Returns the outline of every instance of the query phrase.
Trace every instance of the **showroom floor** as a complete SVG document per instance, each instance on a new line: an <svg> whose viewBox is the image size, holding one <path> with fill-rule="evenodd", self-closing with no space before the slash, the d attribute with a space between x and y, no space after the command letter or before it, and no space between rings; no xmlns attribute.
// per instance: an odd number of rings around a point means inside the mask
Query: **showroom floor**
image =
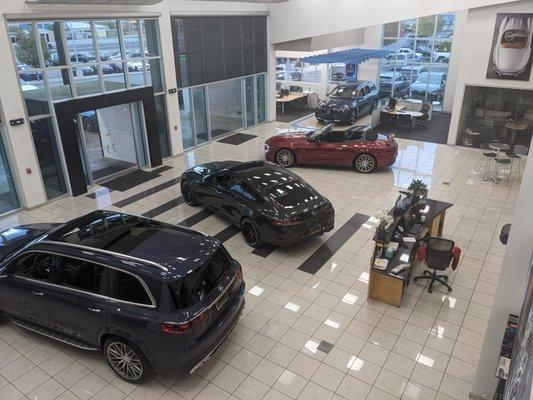
<svg viewBox="0 0 533 400"><path fill-rule="evenodd" d="M5 321L0 322L0 399L141 399L232 399L375 400L402 399L432 400L467 399L475 371L505 248L498 241L499 227L510 221L520 182L518 175L511 182L497 185L482 181L477 167L482 160L480 153L472 149L399 139L400 154L394 167L368 175L357 174L349 170L327 168L293 168L334 203L337 230L356 213L370 215L392 207L400 189L406 187L413 178L422 179L431 186L430 197L454 203L447 215L444 230L463 249L461 265L451 276L453 291L449 296L437 290L432 295L414 282L409 286L401 308L367 300L368 265L372 246L372 223L366 223L314 274L297 270L334 232L312 240L297 248L252 250L246 246L239 233L218 217L183 203L177 181L185 167L206 161L226 159L251 160L263 157L263 140L287 124L271 123L246 131L259 136L240 145L214 142L167 161L167 165L173 167L147 183L122 192L99 187L91 196L68 197L30 211L24 211L0 221L1 229L19 223L66 220L98 208L115 209L147 215L169 222L186 224L222 239L230 252L243 266L247 285L246 308L239 324L213 358L195 374L178 381L176 376L158 376L139 386L128 384L115 377L100 354L80 351L26 332Z"/></svg>

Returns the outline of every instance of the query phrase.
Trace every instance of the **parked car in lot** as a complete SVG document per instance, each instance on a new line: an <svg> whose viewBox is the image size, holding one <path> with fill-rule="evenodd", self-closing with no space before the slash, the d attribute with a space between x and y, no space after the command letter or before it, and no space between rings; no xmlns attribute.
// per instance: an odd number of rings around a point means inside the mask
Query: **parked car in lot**
<svg viewBox="0 0 533 400"><path fill-rule="evenodd" d="M189 205L201 204L222 216L241 229L243 237L248 245L255 247L268 243L285 247L322 234L334 228L334 210L331 203L301 178L291 172L272 163L261 161L250 162L224 161L199 165L186 171L182 176L181 187L183 197Z"/></svg>
<svg viewBox="0 0 533 400"><path fill-rule="evenodd" d="M416 81L411 84L411 97L418 99L424 99L427 91L427 99L432 100L440 100L444 93L444 89L446 81L446 74L442 72L431 72L429 73L424 73L419 75Z"/></svg>
<svg viewBox="0 0 533 400"><path fill-rule="evenodd" d="M437 62L444 63L448 63L450 58L450 52L448 51L435 51L433 54L433 60Z"/></svg>
<svg viewBox="0 0 533 400"><path fill-rule="evenodd" d="M375 168L393 165L397 157L398 147L393 135L373 130L368 126L360 125L349 128L345 131L333 131L333 123L320 129L299 128L293 131L271 137L265 143L265 155L267 160L274 162L284 167L290 167L298 164L327 165L342 166L352 168L359 172L366 173L372 172Z"/></svg>
<svg viewBox="0 0 533 400"><path fill-rule="evenodd" d="M494 71L501 76L517 76L524 72L527 66L531 56L532 23L533 19L531 17L519 16L514 17L505 17L501 22L495 46L493 50L493 55L492 62Z"/></svg>
<svg viewBox="0 0 533 400"><path fill-rule="evenodd" d="M43 80L43 73L34 69L30 66L24 63L17 63L16 67L18 71L19 78L26 82L28 81L32 81Z"/></svg>
<svg viewBox="0 0 533 400"><path fill-rule="evenodd" d="M378 94L378 90L373 82L369 81L358 81L354 82L345 82L336 86L325 100L319 102L315 112L315 116L320 122L327 121L355 124L358 118L365 113L372 112L377 106Z"/></svg>
<svg viewBox="0 0 533 400"><path fill-rule="evenodd" d="M199 232L135 216L109 211L96 211L64 224L38 224L15 227L0 233L0 310L14 323L23 328L86 350L102 350L109 365L120 378L130 382L140 382L153 372L158 374L194 371L206 361L227 336L237 322L244 306L244 284L241 267L227 252L220 242Z"/></svg>
<svg viewBox="0 0 533 400"><path fill-rule="evenodd" d="M94 56L89 53L85 52L80 52L82 53L75 53L70 55L70 61L73 62L83 63L92 62L96 60Z"/></svg>
<svg viewBox="0 0 533 400"><path fill-rule="evenodd" d="M401 68L400 71L406 78L407 80L412 82L416 81L416 80L420 74L429 72L429 68L425 66L419 65L409 65Z"/></svg>
<svg viewBox="0 0 533 400"><path fill-rule="evenodd" d="M409 91L411 82L407 80L403 74L399 72L380 72L379 96L380 98L387 97L391 97L394 88L394 97L405 97L409 96Z"/></svg>

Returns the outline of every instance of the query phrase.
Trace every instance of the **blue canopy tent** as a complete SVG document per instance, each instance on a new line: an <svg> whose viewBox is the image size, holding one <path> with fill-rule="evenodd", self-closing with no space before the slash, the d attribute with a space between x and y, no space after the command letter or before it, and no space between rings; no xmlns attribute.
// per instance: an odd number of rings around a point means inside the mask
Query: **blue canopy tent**
<svg viewBox="0 0 533 400"><path fill-rule="evenodd" d="M312 64L324 64L343 63L349 65L354 65L355 67L359 64L371 59L379 59L384 58L390 54L394 54L394 50L384 49L383 50L369 49L354 48L350 49L326 54L311 56L300 59L301 62ZM357 78L355 73L353 79Z"/></svg>

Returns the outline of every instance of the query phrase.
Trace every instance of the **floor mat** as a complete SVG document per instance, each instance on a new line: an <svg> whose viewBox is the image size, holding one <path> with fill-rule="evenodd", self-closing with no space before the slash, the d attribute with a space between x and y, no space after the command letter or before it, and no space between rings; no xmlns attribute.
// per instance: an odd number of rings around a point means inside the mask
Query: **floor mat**
<svg viewBox="0 0 533 400"><path fill-rule="evenodd" d="M410 127L399 125L385 128L389 130L394 133L396 137L413 140L443 144L447 143L451 114L448 114L434 111L432 115L432 120L427 122L427 129L425 128L415 129L411 130Z"/></svg>
<svg viewBox="0 0 533 400"><path fill-rule="evenodd" d="M257 137L257 135L254 135L242 133L237 133L235 134L220 140L217 142L222 143L234 145L239 145Z"/></svg>
<svg viewBox="0 0 533 400"><path fill-rule="evenodd" d="M131 173L125 175L100 184L100 185L109 189L123 192L161 176L160 173L170 169L173 167L167 166L162 166L151 171L137 170Z"/></svg>

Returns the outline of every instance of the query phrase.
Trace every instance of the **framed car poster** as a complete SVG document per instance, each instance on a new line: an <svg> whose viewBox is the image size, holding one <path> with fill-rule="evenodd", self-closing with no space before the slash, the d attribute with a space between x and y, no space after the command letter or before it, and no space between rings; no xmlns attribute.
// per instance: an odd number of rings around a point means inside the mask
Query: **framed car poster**
<svg viewBox="0 0 533 400"><path fill-rule="evenodd" d="M529 81L532 63L532 47L531 43L532 39L532 34L533 14L505 13L498 13L496 19L489 62L486 77L488 79L499 79Z"/></svg>

